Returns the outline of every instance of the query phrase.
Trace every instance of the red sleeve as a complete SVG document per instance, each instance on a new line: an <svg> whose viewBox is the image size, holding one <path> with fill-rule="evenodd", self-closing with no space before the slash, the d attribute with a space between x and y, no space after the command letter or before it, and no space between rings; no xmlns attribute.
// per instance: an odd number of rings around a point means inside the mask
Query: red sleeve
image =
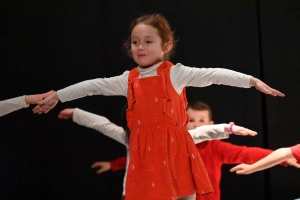
<svg viewBox="0 0 300 200"><path fill-rule="evenodd" d="M293 155L299 164L300 162L300 144L294 146L292 146L291 149Z"/></svg>
<svg viewBox="0 0 300 200"><path fill-rule="evenodd" d="M110 163L112 171L114 171L121 170L126 168L126 162L127 158L124 156L125 157L121 157L114 160L110 161Z"/></svg>
<svg viewBox="0 0 300 200"><path fill-rule="evenodd" d="M216 149L218 149L220 158L223 162L223 164L235 164L244 163L251 164L265 157L274 151L272 151L272 150L255 147L240 146L236 145L226 142L220 141L219 144L220 147ZM287 162L282 162L281 165L287 166Z"/></svg>

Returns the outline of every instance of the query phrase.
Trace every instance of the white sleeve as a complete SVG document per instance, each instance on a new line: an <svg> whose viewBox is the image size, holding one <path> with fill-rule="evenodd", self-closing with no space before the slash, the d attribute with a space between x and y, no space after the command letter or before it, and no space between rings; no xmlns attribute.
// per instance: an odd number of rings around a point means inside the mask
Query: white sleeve
<svg viewBox="0 0 300 200"><path fill-rule="evenodd" d="M252 76L231 70L220 68L200 68L188 67L183 65L179 63L173 66L170 71L170 75L171 81L175 90L180 94L183 88L188 86L199 87L203 87L208 86L214 84L219 84L238 87L250 88L250 80Z"/></svg>
<svg viewBox="0 0 300 200"><path fill-rule="evenodd" d="M73 121L78 124L86 127L94 129L115 140L128 147L128 145L126 142L126 133L122 127L118 126L111 122L106 118L102 116L91 113L77 108L74 111L73 117Z"/></svg>
<svg viewBox="0 0 300 200"><path fill-rule="evenodd" d="M219 139L225 139L229 137L224 131L224 124L218 124L216 125L206 125L195 128L197 129L190 130L188 131L192 137L194 141L195 144L208 140Z"/></svg>
<svg viewBox="0 0 300 200"><path fill-rule="evenodd" d="M0 117L7 114L20 109L23 108L29 107L29 103L28 105L25 100L25 96L21 96L19 97L18 97L1 101L0 102Z"/></svg>
<svg viewBox="0 0 300 200"><path fill-rule="evenodd" d="M63 102L69 101L87 96L96 95L104 95L109 96L116 95L127 96L128 81L128 77L129 71L125 71L122 75L109 78L101 78L89 80L78 83L57 91L58 96L60 101Z"/></svg>

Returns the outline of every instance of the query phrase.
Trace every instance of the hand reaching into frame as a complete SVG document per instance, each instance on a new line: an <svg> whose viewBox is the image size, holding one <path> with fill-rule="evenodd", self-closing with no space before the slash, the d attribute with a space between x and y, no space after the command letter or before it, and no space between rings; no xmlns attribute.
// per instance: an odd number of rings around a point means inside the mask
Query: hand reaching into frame
<svg viewBox="0 0 300 200"><path fill-rule="evenodd" d="M46 93L41 94L27 95L25 96L25 100L27 104L36 104L40 101L47 97L53 93L55 92L52 90Z"/></svg>
<svg viewBox="0 0 300 200"><path fill-rule="evenodd" d="M92 169L99 168L101 169L97 170L97 174L100 174L111 169L111 167L110 162L105 161L103 162L95 162L91 167Z"/></svg>

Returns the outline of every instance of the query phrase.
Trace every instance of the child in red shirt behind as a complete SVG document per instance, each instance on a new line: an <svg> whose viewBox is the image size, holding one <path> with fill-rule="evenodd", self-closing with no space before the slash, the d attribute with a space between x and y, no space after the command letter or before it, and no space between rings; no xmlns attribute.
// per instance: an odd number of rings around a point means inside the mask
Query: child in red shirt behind
<svg viewBox="0 0 300 200"><path fill-rule="evenodd" d="M272 150L255 147L240 146L218 140L211 140L202 142L196 145L207 171L211 184L215 192L202 196L197 196L196 199L199 200L205 199L206 200L216 200L220 199L221 193L219 186L220 186L221 176L221 168L223 164L253 163L263 158L272 153ZM212 113L210 107L206 104L200 101L189 102L187 109L187 113L190 119L186 127L187 130L195 129L197 127L205 125L211 125L215 123L212 119ZM99 171L101 173L103 169L109 170L111 168L113 171L121 169L125 169L126 162L124 158L119 158L110 162L95 162L92 168L100 167L101 172ZM297 163L293 160L287 160L288 164L291 165L297 166ZM282 165L287 165L287 163L283 161Z"/></svg>

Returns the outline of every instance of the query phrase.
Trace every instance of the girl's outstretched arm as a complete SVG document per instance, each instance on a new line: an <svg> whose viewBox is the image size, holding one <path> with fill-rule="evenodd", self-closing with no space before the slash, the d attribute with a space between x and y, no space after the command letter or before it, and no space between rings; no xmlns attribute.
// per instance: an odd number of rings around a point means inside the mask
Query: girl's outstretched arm
<svg viewBox="0 0 300 200"><path fill-rule="evenodd" d="M170 76L174 89L180 94L183 88L191 86L192 87L205 87L213 84L233 86L236 87L249 88L253 86L258 90L266 94L270 94L270 95L283 97L284 94L270 87L260 80L252 76L231 70L222 68L204 68L188 67L183 65L179 63L171 67Z"/></svg>
<svg viewBox="0 0 300 200"><path fill-rule="evenodd" d="M42 101L38 102L38 106L33 109L33 112L38 114L45 113L49 112L52 108L54 108L58 101L64 102L73 100L87 96L96 95L102 95L109 96L116 95L127 96L128 78L128 71L125 71L122 75L109 78L100 78L84 81L78 83L59 90L52 95Z"/></svg>
<svg viewBox="0 0 300 200"><path fill-rule="evenodd" d="M284 161L289 159L294 158L294 157L290 148L281 148L276 150L264 158L250 165L248 164L243 164L245 163L236 166L229 170L232 172L236 172L238 174L249 174L272 167ZM295 167L300 168L300 164L296 164Z"/></svg>

